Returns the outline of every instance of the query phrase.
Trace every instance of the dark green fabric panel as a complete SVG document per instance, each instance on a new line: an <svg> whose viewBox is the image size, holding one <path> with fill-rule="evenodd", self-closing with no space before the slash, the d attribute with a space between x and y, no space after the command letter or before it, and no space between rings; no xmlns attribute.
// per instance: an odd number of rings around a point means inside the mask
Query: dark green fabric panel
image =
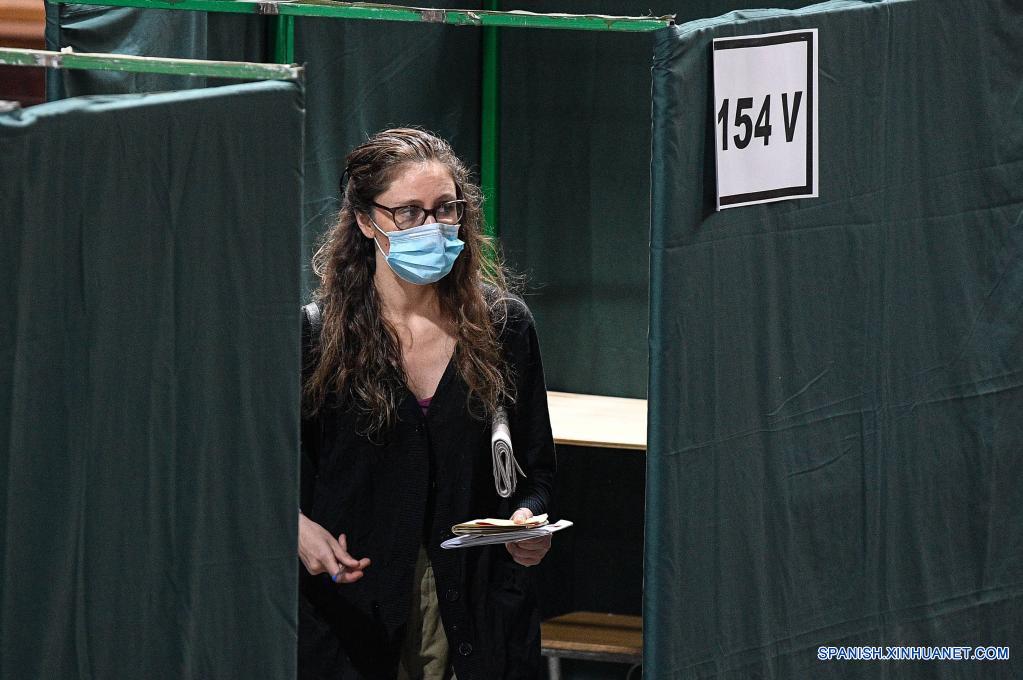
<svg viewBox="0 0 1023 680"><path fill-rule="evenodd" d="M896 2L832 2L799 11L742 12L661 31L655 48L652 186L650 404L645 561L646 671L652 677L793 678L1008 678L1023 675L1021 662L891 664L817 661L817 645L1023 645L1023 486L1023 417L1023 8L1009 0L981 3L923 0ZM816 27L820 38L820 198L715 212L710 39Z"/></svg>
<svg viewBox="0 0 1023 680"><path fill-rule="evenodd" d="M475 166L479 158L480 112L480 31L472 28L390 22L304 18L295 20L295 59L306 66L307 138L305 197L306 220L301 227L304 257L303 288L307 293L316 283L308 263L319 237L330 226L339 207L339 181L347 151L381 128L416 125L433 131L448 139L463 159ZM267 34L272 24L262 17L193 12L63 5L47 9L52 23L60 26L47 32L52 50L71 45L77 51L122 53L189 58L264 61L273 60ZM207 86L204 78L71 71L49 81L50 97L99 93L131 93ZM479 9L479 0L474 3L449 1L434 6Z"/></svg>
<svg viewBox="0 0 1023 680"><path fill-rule="evenodd" d="M185 11L151 10L69 4L48 6L47 48L55 51L69 46L79 52L113 53L160 57L247 61L272 61L267 41L268 22L264 17ZM63 97L96 94L115 94L178 90L226 84L218 79L104 71L77 71L67 70L48 73L48 98L52 100Z"/></svg>
<svg viewBox="0 0 1023 680"><path fill-rule="evenodd" d="M648 33L603 33L527 29L501 32L500 237L511 267L528 275L529 301L543 338L548 385L557 390L646 398L649 257L650 57L654 37ZM520 6L531 11L645 15L677 14L678 22L716 15L738 7L755 7L761 3L708 0L687 3L596 0L569 3L545 0ZM793 8L809 3L787 0L774 5Z"/></svg>
<svg viewBox="0 0 1023 680"><path fill-rule="evenodd" d="M310 257L321 234L331 225L340 206L339 180L344 168L346 154L373 133L390 127L415 126L431 130L451 142L457 154L472 166L478 167L480 126L480 31L474 28L375 21L351 21L305 18L296 20L296 61L306 64L308 113L306 167L306 221L302 229L306 252ZM473 9L481 7L479 2L448 1L430 6ZM306 259L304 282L307 289L316 284Z"/></svg>
<svg viewBox="0 0 1023 680"><path fill-rule="evenodd" d="M0 236L0 403L0 495L4 520L0 525L0 678L293 678L296 629L296 531L299 376L300 241L296 230L281 227L301 220L303 106L301 88L293 83L262 83L180 93L70 99L0 116Z"/></svg>
<svg viewBox="0 0 1023 680"><path fill-rule="evenodd" d="M520 29L500 30L500 239L511 267L528 276L527 288L547 355L549 384L555 389L636 397L646 397L648 301L650 66L651 35ZM307 66L308 133L304 251L308 256L338 210L338 182L346 152L372 132L394 125L420 125L450 139L461 156L475 166L479 160L481 31L473 28L307 18L296 20L296 59ZM266 22L259 18L198 13L69 6L60 6L61 45L79 50L206 58L267 60ZM530 11L629 14L677 14L679 22L714 15L739 7L756 7L757 1L704 0L683 5L595 0L580 4L541 0L519 7ZM202 86L198 79L79 72L62 76L72 93L130 92ZM450 1L432 6L477 9L481 4ZM806 1L786 0L772 4L782 7L801 7ZM307 290L316 283L306 264L303 280Z"/></svg>

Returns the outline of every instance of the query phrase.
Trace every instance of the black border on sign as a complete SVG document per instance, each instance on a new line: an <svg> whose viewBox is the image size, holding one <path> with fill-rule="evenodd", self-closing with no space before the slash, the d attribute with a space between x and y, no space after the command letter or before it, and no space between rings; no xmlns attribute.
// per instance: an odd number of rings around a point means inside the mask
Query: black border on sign
<svg viewBox="0 0 1023 680"><path fill-rule="evenodd" d="M813 31L798 31L781 35L728 39L724 39L713 43L713 51L731 49L766 46L796 42L807 42L807 117L808 123L807 134L806 185L787 187L771 190L718 197L719 206L724 206L771 199L810 194L813 186L814 120L814 83L813 72L815 44Z"/></svg>

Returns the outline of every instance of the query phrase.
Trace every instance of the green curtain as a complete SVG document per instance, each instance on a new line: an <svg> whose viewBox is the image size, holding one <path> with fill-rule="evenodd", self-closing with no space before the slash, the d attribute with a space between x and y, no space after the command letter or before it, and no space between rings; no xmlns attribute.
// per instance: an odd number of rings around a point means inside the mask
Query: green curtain
<svg viewBox="0 0 1023 680"><path fill-rule="evenodd" d="M499 32L500 75L499 222L501 243L511 268L528 277L524 291L537 318L545 353L548 382L552 389L645 398L647 369L650 112L650 35L508 28ZM465 160L479 168L481 31L473 28L387 22L305 18L296 20L296 60L307 67L306 219L301 231L307 257L336 214L345 153L372 132L394 125L419 125L445 136ZM50 6L50 47L72 46L77 50L218 59L269 60L266 19L259 17L72 5ZM539 12L678 15L679 22L760 4L752 0L702 0L686 3L597 0L574 2L536 0L513 8ZM59 96L58 84L72 94L143 91L203 86L201 79L78 73L51 82L51 96ZM447 0L430 6L478 10L482 3ZM303 280L306 291L315 283L306 259ZM806 1L780 0L774 6L799 7Z"/></svg>
<svg viewBox="0 0 1023 680"><path fill-rule="evenodd" d="M1023 645L1023 299L1023 7L1012 1L909 0L898 2L832 2L802 10L738 12L661 31L657 37L653 74L650 403L645 562L646 674L658 678L1008 678L1023 675L1021 662L818 662L819 645ZM715 212L711 39L805 28L819 29L820 197Z"/></svg>
<svg viewBox="0 0 1023 680"><path fill-rule="evenodd" d="M480 61L481 35L479 30L440 25L371 21L304 18L296 20L296 61L305 64L308 107L306 169L306 218L302 230L305 245L304 280L307 290L317 283L309 268L309 260L322 233L330 227L340 207L339 182L345 166L345 154L375 132L389 127L416 126L435 132L449 141L461 158L478 169L480 125ZM452 8L478 9L481 3L450 0L429 5Z"/></svg>
<svg viewBox="0 0 1023 680"><path fill-rule="evenodd" d="M647 397L650 173L650 76L652 33L605 33L525 29L500 32L500 238L512 268L527 275L527 298L541 332L548 385L557 390L641 398ZM739 7L755 7L763 3L746 0L699 0L686 3L636 0L588 0L581 2L538 0L514 7L532 11L640 15L676 14L679 22L711 16ZM780 0L771 5L790 8L810 3Z"/></svg>
<svg viewBox="0 0 1023 680"><path fill-rule="evenodd" d="M48 49L55 50L71 47L78 52L113 53L160 57L244 61L272 61L267 38L269 23L264 17L187 11L153 10L72 4L57 5L46 2L47 21L46 36ZM220 80L198 77L107 71L47 70L48 99L53 100L70 96L179 90L226 84Z"/></svg>
<svg viewBox="0 0 1023 680"><path fill-rule="evenodd" d="M387 127L415 125L436 132L451 142L457 153L478 168L480 124L480 31L473 29L380 21L299 18L295 22L295 60L306 66L307 114L304 200L306 220L300 226L303 243L303 297L317 283L308 263L320 237L331 224L339 207L339 182L346 153L372 133ZM73 5L48 5L48 45L51 50L70 46L79 51L123 53L173 57L254 61L273 61L267 17L198 12ZM47 82L50 98L77 94L141 92L201 87L211 83L201 78L80 72L58 74ZM481 3L449 0L431 6L477 10Z"/></svg>
<svg viewBox="0 0 1023 680"><path fill-rule="evenodd" d="M295 673L297 459L298 455L300 241L292 225L301 219L303 103L299 85L274 82L165 94L68 99L0 116L0 343L0 546L0 678L293 678Z"/></svg>

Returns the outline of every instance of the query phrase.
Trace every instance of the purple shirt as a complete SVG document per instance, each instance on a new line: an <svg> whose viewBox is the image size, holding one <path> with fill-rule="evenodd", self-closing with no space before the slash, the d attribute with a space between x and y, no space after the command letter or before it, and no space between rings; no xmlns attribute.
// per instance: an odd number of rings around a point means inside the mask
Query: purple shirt
<svg viewBox="0 0 1023 680"><path fill-rule="evenodd" d="M417 402L421 409L424 416L426 415L432 399L432 396L424 399L417 399Z"/></svg>

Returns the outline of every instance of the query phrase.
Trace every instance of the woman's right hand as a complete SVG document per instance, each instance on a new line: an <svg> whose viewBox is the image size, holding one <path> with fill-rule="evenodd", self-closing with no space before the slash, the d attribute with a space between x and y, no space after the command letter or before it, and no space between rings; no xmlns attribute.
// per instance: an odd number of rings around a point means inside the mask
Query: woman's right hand
<svg viewBox="0 0 1023 680"><path fill-rule="evenodd" d="M352 583L362 578L364 571L370 564L370 558L355 559L347 551L346 536L342 534L336 539L319 524L300 514L299 519L299 556L308 572L312 575L327 573L335 583Z"/></svg>

